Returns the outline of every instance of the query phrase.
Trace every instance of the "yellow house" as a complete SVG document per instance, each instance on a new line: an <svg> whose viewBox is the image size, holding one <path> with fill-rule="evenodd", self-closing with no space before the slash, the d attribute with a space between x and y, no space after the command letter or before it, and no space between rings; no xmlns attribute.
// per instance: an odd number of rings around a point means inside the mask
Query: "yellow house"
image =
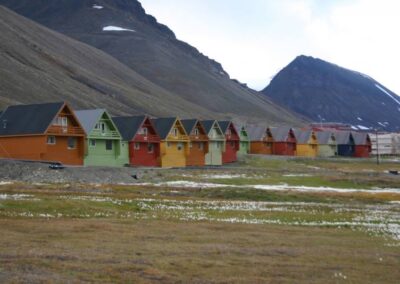
<svg viewBox="0 0 400 284"><path fill-rule="evenodd" d="M174 117L172 118L163 118L153 119L152 121L161 140L160 145L160 161L161 167L186 167L186 156L189 150L189 137L186 132L181 121L178 118Z"/></svg>
<svg viewBox="0 0 400 284"><path fill-rule="evenodd" d="M297 142L297 156L310 157L317 157L318 155L318 148L319 148L317 136L315 132L311 130L294 130Z"/></svg>

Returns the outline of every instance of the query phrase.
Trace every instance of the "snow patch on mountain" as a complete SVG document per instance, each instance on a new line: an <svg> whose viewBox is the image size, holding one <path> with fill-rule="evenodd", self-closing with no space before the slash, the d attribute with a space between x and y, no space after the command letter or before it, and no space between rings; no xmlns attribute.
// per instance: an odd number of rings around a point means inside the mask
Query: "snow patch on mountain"
<svg viewBox="0 0 400 284"><path fill-rule="evenodd" d="M102 9L105 7L95 4L92 6L92 8L97 9Z"/></svg>
<svg viewBox="0 0 400 284"><path fill-rule="evenodd" d="M381 86L379 84L375 84L376 87L384 93L386 94L393 99L396 103L400 105L400 101L397 99L387 91Z"/></svg>
<svg viewBox="0 0 400 284"><path fill-rule="evenodd" d="M135 30L129 29L124 28L116 26L105 26L107 27L103 27L103 31L126 31L135 32Z"/></svg>

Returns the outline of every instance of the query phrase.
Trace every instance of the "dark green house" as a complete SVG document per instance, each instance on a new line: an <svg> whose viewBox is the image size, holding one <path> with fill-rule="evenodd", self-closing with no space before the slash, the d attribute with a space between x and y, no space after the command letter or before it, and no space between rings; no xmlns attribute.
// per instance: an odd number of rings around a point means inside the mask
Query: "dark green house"
<svg viewBox="0 0 400 284"><path fill-rule="evenodd" d="M92 110L86 110L74 111L77 117L84 129L86 134L86 141L84 161L84 165L89 166L105 166L120 167L129 163L129 156L128 143L122 140L121 135L109 114L103 109L94 109Z"/></svg>

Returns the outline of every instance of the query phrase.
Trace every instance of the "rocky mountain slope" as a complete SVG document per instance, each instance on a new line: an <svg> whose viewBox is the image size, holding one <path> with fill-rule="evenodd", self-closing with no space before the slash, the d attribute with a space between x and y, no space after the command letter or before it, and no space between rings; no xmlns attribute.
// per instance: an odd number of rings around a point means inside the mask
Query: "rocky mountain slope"
<svg viewBox="0 0 400 284"><path fill-rule="evenodd" d="M54 30L106 52L151 82L167 92L175 95L176 100L165 95L165 108L169 104L176 104L181 109L185 109L199 116L205 117L209 113L238 118L243 121L267 121L272 124L280 123L299 124L299 119L289 112L273 103L268 99L256 92L247 88L232 80L219 63L206 57L193 47L181 41L177 40L173 32L167 27L158 23L154 17L147 15L139 2L135 0L35 0L0 0L0 4L7 6L18 13ZM186 107L190 103L198 108ZM181 100L187 103L181 105ZM171 114L176 113L171 108Z"/></svg>
<svg viewBox="0 0 400 284"><path fill-rule="evenodd" d="M206 116L212 113L187 101L175 96L150 82L112 57L99 50L47 29L0 6L0 109L12 104L44 102L65 100L78 108L104 107L117 114L132 113L146 113L154 115L169 115L173 110L183 115L189 115L194 111Z"/></svg>
<svg viewBox="0 0 400 284"><path fill-rule="evenodd" d="M400 97L367 75L347 69L313 57L299 56L275 76L269 85L262 92L273 101L297 113L317 122L336 122L349 123L360 129L371 128L377 128L385 130L400 131Z"/></svg>

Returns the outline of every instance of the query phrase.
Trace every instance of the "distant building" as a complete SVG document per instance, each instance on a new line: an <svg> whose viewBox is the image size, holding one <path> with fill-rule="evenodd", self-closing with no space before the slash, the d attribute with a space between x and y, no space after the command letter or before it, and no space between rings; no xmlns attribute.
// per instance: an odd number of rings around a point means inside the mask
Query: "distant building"
<svg viewBox="0 0 400 284"><path fill-rule="evenodd" d="M376 156L378 152L380 156L381 155L400 155L400 133L369 133L372 145L372 150L371 154Z"/></svg>
<svg viewBox="0 0 400 284"><path fill-rule="evenodd" d="M354 130L350 124L339 123L331 122L326 122L322 123L311 123L310 126L314 131L330 131L335 130L346 131L350 131Z"/></svg>

